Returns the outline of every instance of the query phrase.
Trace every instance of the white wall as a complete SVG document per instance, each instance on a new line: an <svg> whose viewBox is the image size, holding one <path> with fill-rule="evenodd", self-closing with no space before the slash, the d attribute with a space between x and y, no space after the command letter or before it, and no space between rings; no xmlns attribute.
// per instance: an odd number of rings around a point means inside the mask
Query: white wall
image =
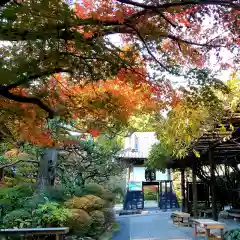
<svg viewBox="0 0 240 240"><path fill-rule="evenodd" d="M159 141L157 139L155 133L156 132L134 132L133 134L125 139L125 144L124 149L134 149L138 152L140 152L148 155L151 149L151 146ZM138 149L136 149L136 141L138 144Z"/></svg>
<svg viewBox="0 0 240 240"><path fill-rule="evenodd" d="M145 176L145 167L133 167L133 171L130 178L131 181L146 181ZM168 177L167 172L163 173L159 171L157 171L156 174L156 180L168 180Z"/></svg>
<svg viewBox="0 0 240 240"><path fill-rule="evenodd" d="M126 138L125 139L125 144L124 149L126 149L129 153L127 154L138 157L137 156L141 157L148 158L152 145L157 143L159 142L156 137L155 132L135 132L130 136ZM145 176L145 167L133 167L133 169L130 174L130 179L128 180L135 181L146 181ZM167 173L163 173L157 170L156 175L156 180L166 180L169 178L168 177ZM136 150L136 142L138 146Z"/></svg>

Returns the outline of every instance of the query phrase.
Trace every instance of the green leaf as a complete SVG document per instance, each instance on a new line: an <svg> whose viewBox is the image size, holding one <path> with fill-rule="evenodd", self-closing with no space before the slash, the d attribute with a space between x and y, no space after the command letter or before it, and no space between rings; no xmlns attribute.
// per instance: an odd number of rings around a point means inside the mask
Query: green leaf
<svg viewBox="0 0 240 240"><path fill-rule="evenodd" d="M235 130L232 124L230 124L230 128L232 132L233 131Z"/></svg>
<svg viewBox="0 0 240 240"><path fill-rule="evenodd" d="M200 156L201 156L199 152L194 149L193 150L194 155L198 158L200 158Z"/></svg>

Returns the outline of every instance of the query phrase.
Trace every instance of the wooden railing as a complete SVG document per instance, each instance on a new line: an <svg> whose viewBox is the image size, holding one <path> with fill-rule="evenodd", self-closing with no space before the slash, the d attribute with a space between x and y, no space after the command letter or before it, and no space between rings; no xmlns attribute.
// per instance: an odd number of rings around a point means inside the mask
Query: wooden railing
<svg viewBox="0 0 240 240"><path fill-rule="evenodd" d="M32 228L14 229L0 229L0 239L7 239L7 237L12 236L20 236L22 240L24 237L33 236L38 236L42 235L43 236L54 235L56 236L56 240L62 240L64 239L66 234L69 232L69 228L65 227L61 227L63 228Z"/></svg>

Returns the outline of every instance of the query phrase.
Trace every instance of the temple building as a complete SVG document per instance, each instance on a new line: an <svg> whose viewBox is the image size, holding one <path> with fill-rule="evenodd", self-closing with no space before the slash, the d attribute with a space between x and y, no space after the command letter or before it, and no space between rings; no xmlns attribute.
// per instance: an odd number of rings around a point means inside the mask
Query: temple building
<svg viewBox="0 0 240 240"><path fill-rule="evenodd" d="M135 132L125 138L125 143L124 148L118 153L117 157L124 165L126 169L125 196L124 205L124 209L140 209L152 207L163 208L177 208L179 207L176 196L174 193L172 183L170 170L166 170L165 173L159 171L155 171L147 169L144 164L146 163L152 146L158 142L158 141L154 132Z"/></svg>

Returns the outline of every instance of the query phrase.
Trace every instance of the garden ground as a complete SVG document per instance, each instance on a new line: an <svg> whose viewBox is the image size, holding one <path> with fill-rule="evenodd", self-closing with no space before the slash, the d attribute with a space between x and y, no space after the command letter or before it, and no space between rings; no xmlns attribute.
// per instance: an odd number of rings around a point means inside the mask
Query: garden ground
<svg viewBox="0 0 240 240"><path fill-rule="evenodd" d="M171 216L171 212L159 212L155 213L151 212L144 215L121 216L117 217L120 226L120 230L113 238L113 240L186 240L200 240L205 239L200 237L194 239L193 232L193 228L187 227L180 227L172 224ZM233 221L235 220L219 220L226 224L226 230L231 229L237 228L240 226L238 222Z"/></svg>

